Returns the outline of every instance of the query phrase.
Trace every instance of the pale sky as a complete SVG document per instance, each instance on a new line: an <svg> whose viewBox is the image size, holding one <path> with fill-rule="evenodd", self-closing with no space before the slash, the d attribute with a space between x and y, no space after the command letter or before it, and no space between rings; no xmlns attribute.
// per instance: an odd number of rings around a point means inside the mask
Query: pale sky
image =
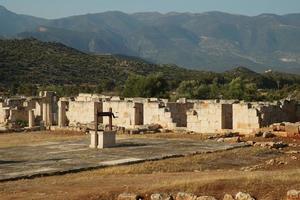
<svg viewBox="0 0 300 200"><path fill-rule="evenodd" d="M21 14L25 14L52 19L74 15L77 15L89 13L95 13L114 10L122 11L128 13L152 11L156 11L164 13L173 11L180 12L192 12L197 13L209 11L221 11L236 14L251 15L249 16L258 15L264 13L287 14L288 13L300 13L300 0L0 0L0 5L4 6L11 11Z"/></svg>

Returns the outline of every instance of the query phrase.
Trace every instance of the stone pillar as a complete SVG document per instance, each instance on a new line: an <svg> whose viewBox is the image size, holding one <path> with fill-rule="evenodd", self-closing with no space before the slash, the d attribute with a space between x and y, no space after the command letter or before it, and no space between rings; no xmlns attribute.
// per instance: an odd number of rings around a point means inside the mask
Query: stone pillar
<svg viewBox="0 0 300 200"><path fill-rule="evenodd" d="M97 105L98 104L94 103L94 131L90 131L91 141L90 146L88 147L93 148L97 148L98 146L98 112Z"/></svg>
<svg viewBox="0 0 300 200"><path fill-rule="evenodd" d="M28 113L28 126L29 128L33 128L35 126L34 122L35 123L34 111L33 110L29 110Z"/></svg>
<svg viewBox="0 0 300 200"><path fill-rule="evenodd" d="M46 126L48 125L47 114L48 116L47 111L47 103L43 102L42 105L42 119L44 123L45 127Z"/></svg>
<svg viewBox="0 0 300 200"><path fill-rule="evenodd" d="M52 125L52 120L53 122L52 115L52 107L51 103L47 103L47 125L50 126Z"/></svg>
<svg viewBox="0 0 300 200"><path fill-rule="evenodd" d="M116 144L116 131L99 131L98 134L98 144L97 148L99 149L110 148L115 146Z"/></svg>
<svg viewBox="0 0 300 200"><path fill-rule="evenodd" d="M112 131L112 116L109 116L109 131ZM109 108L109 112L112 113L112 108Z"/></svg>
<svg viewBox="0 0 300 200"><path fill-rule="evenodd" d="M67 102L63 101L59 101L58 104L58 125L59 127L63 127L66 126L66 108Z"/></svg>

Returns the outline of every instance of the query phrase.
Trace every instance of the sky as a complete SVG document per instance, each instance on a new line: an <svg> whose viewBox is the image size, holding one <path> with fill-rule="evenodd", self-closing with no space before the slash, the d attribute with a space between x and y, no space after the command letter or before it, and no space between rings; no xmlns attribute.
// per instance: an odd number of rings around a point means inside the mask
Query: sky
<svg viewBox="0 0 300 200"><path fill-rule="evenodd" d="M210 11L219 11L252 16L264 13L284 14L291 13L300 13L300 0L0 0L0 5L4 6L8 9L19 14L25 14L52 19L81 14L94 13L116 10L130 13L152 11L157 11L162 13L173 12L189 12L198 13Z"/></svg>

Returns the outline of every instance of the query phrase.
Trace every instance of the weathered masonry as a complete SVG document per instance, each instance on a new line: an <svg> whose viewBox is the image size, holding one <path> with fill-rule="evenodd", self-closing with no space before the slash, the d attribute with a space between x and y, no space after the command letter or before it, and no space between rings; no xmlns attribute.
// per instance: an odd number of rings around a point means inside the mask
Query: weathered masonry
<svg viewBox="0 0 300 200"><path fill-rule="evenodd" d="M92 94L80 94L76 97L62 97L59 100L53 92L41 92L38 97L1 98L0 103L0 127L10 128L17 127L22 121L30 128L34 127L69 128L85 130L93 128L94 118L96 112L108 112L111 107L117 118L113 119L113 123L116 127L120 127L128 129L133 129L142 127L146 125L155 124L159 125L164 129L175 130L179 129L199 133L217 133L231 131L249 134L263 127L267 127L274 123L289 122L296 122L300 121L300 107L297 101L284 100L275 102L245 102L233 100L193 100L181 99L176 102L170 102L166 99L148 98L150 99L138 98L130 98L124 99L119 97L115 97ZM97 120L104 129L108 123L108 119L100 117Z"/></svg>
<svg viewBox="0 0 300 200"><path fill-rule="evenodd" d="M40 93L38 97L20 97L1 99L0 102L0 129L17 129L21 126L27 126L28 128L41 127L49 127L57 124L58 117L57 114L57 98L55 92L49 92L45 91Z"/></svg>

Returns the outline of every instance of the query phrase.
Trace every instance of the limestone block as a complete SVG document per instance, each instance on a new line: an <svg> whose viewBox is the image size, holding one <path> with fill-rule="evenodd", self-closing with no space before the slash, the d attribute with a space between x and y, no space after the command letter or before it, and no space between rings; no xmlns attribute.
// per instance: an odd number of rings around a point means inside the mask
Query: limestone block
<svg viewBox="0 0 300 200"><path fill-rule="evenodd" d="M99 131L98 134L98 144L97 148L100 149L108 148L113 147L116 145L116 131Z"/></svg>
<svg viewBox="0 0 300 200"><path fill-rule="evenodd" d="M95 131L91 131L89 132L90 134L90 146L88 147L93 148L94 148L94 149L98 147L98 135Z"/></svg>

